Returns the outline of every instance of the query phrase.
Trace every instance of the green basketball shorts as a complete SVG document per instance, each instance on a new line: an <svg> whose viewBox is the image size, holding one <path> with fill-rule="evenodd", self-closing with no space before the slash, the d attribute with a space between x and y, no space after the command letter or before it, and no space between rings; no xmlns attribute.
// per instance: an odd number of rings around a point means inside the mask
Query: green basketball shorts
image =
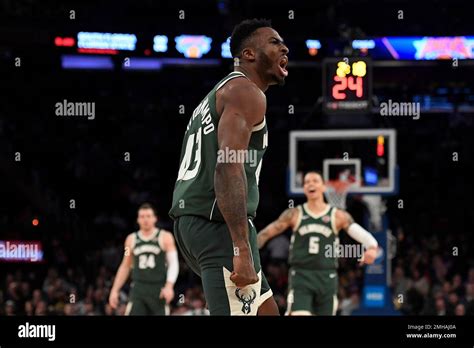
<svg viewBox="0 0 474 348"><path fill-rule="evenodd" d="M289 275L289 290L287 302L288 304L286 315L315 315L330 316L335 315L338 303L337 298L338 281L337 270L311 270L296 268L290 268Z"/></svg>
<svg viewBox="0 0 474 348"><path fill-rule="evenodd" d="M206 301L211 315L256 315L259 307L263 302L272 296L272 292L261 269L259 251L257 245L257 232L252 221L248 219L249 233L249 243L251 248L255 269L259 279L257 283L249 285L244 288L237 288L230 278L233 268L233 245L230 233L225 223L210 221L202 217L189 215L179 217L174 224L174 235L180 251L190 268L201 277Z"/></svg>

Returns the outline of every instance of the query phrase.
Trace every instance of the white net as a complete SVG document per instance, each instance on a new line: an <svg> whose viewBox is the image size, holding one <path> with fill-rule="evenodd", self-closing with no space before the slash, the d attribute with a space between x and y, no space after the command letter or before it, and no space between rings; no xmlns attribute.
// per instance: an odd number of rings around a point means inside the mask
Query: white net
<svg viewBox="0 0 474 348"><path fill-rule="evenodd" d="M330 205L342 209L346 210L346 201L349 187L351 186L351 183L338 180L334 181L330 181L327 183L325 195Z"/></svg>

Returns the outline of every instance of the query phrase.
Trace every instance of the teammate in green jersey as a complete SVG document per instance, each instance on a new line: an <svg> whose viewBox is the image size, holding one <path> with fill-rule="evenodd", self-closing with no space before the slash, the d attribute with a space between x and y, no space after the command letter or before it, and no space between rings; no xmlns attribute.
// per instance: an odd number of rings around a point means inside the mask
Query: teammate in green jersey
<svg viewBox="0 0 474 348"><path fill-rule="evenodd" d="M262 158L268 144L268 135L265 117L266 107L266 98L264 93L270 85L282 84L287 76L288 50L279 34L271 26L267 20L245 20L235 27L231 39L231 52L234 58L234 71L217 83L194 111L189 121L184 137L177 180L175 186L170 216L175 220L174 231L178 247L189 266L202 278L203 288L209 310L211 315L278 315L278 310L270 288L262 272L253 221L259 201L258 180L262 165Z"/></svg>
<svg viewBox="0 0 474 348"><path fill-rule="evenodd" d="M109 303L112 308L116 308L119 301L119 292L132 272L132 287L125 315L169 315L168 305L174 296L174 284L177 278L179 270L178 256L173 236L170 232L155 227L157 220L153 207L146 203L140 206L137 220L140 230L128 235L125 242L124 256L115 278L110 294Z"/></svg>
<svg viewBox="0 0 474 348"><path fill-rule="evenodd" d="M289 260L290 266L288 302L287 315L335 315L337 308L337 289L338 285L337 268L337 258L341 255L338 246L338 233L343 228L354 239L363 245L364 251L351 256L358 257L363 263L370 264L375 260L378 243L372 235L353 220L350 214L345 211L326 204L324 200L325 183L320 173L316 172L308 172L304 178L304 192L307 200L305 204L285 210L278 219L270 224L258 234L258 244L260 249L270 239L280 234L289 228L293 230L290 247L290 255Z"/></svg>

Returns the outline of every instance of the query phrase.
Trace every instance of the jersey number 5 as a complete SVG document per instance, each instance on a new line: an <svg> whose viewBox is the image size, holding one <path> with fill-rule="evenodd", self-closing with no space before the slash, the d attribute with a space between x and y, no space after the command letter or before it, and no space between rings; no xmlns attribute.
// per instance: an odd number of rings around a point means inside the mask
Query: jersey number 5
<svg viewBox="0 0 474 348"><path fill-rule="evenodd" d="M309 244L308 253L313 254L318 254L319 252L319 237L310 237L309 240Z"/></svg>
<svg viewBox="0 0 474 348"><path fill-rule="evenodd" d="M151 268L151 269L155 268L155 256L152 254L148 255L140 255L139 258L139 269L144 269Z"/></svg>
<svg viewBox="0 0 474 348"><path fill-rule="evenodd" d="M179 169L177 181L182 180L184 181L192 179L196 176L199 170L201 163L201 150L202 130L200 126L197 132L189 135L187 141L184 155ZM195 147L195 143L197 147L195 151L194 160L195 164L193 169L189 169L191 165L192 154Z"/></svg>

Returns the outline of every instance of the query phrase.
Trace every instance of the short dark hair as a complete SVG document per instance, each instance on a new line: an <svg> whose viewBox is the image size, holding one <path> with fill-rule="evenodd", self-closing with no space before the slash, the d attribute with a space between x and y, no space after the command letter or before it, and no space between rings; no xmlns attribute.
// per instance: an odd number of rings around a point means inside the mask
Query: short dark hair
<svg viewBox="0 0 474 348"><path fill-rule="evenodd" d="M142 210L151 209L156 217L156 211L154 207L149 203L144 203L139 206L138 211Z"/></svg>
<svg viewBox="0 0 474 348"><path fill-rule="evenodd" d="M253 35L256 30L263 27L271 27L271 21L266 19L247 19L236 25L232 33L230 41L230 48L232 57L237 57L240 53L246 40Z"/></svg>
<svg viewBox="0 0 474 348"><path fill-rule="evenodd" d="M325 182L325 180L323 175L321 171L315 170L311 170L307 172L306 172L303 177L303 179L306 175L311 173L318 174L321 178L324 184Z"/></svg>

